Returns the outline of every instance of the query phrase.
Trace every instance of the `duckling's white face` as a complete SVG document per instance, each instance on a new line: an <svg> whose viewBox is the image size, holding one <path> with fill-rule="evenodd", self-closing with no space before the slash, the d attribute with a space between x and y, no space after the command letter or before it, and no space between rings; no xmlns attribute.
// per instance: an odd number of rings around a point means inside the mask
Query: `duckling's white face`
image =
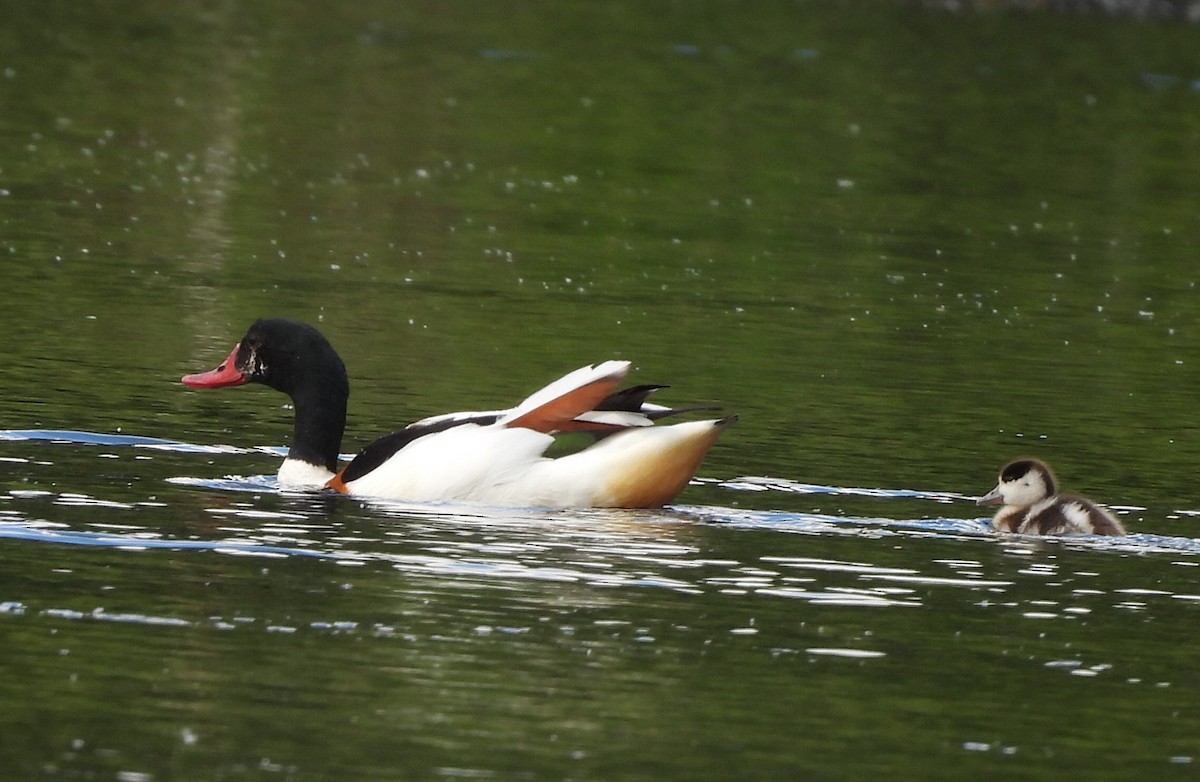
<svg viewBox="0 0 1200 782"><path fill-rule="evenodd" d="M1029 506L1054 494L1054 484L1049 472L1041 463L1033 460L1023 460L1007 465L1001 472L999 482L995 488L977 501L981 505L1006 505Z"/></svg>

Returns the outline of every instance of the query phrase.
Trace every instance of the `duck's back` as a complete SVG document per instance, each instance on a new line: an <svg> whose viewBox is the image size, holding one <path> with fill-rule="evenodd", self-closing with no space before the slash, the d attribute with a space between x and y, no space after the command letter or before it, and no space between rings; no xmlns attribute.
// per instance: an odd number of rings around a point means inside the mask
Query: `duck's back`
<svg viewBox="0 0 1200 782"><path fill-rule="evenodd" d="M658 507L671 501L687 484L709 448L733 418L624 430L576 453L551 459L542 456L554 437L527 429L467 424L456 426L413 440L373 470L343 483L343 491L356 495L419 501L467 501L498 505L565 507Z"/></svg>
<svg viewBox="0 0 1200 782"><path fill-rule="evenodd" d="M413 439L365 474L345 480L346 493L382 498L422 501L465 500L506 505L502 489L521 477L530 466L538 462L553 439L550 435L528 429L485 426L469 423L451 427Z"/></svg>

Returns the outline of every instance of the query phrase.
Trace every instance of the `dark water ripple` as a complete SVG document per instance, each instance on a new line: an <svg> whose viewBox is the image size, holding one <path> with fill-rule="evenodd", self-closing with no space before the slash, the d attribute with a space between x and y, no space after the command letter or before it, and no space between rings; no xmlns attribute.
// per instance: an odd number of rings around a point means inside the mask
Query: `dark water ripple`
<svg viewBox="0 0 1200 782"><path fill-rule="evenodd" d="M211 454L271 453L123 435L36 430L0 432L0 440L47 448L73 444L86 463L92 446L156 450L178 454L166 463L141 462L167 474L134 489L116 484L106 497L67 486L13 486L0 495L0 541L30 545L77 589L42 591L28 581L15 581L0 603L0 616L91 631L100 626L143 634L196 629L213 643L256 643L259 635L277 639L342 638L404 644L413 654L449 641L456 622L469 629L463 644L479 648L508 633L518 640L544 631L541 617L565 605L563 634L648 649L678 643L677 653L729 643L759 644L770 659L886 669L931 652L941 624L982 623L965 639L973 669L981 658L1009 670L1014 663L1068 684L1081 679L1132 687L1152 698L1171 690L1173 672L1133 651L1085 643L1094 626L1179 615L1200 602L1189 568L1200 567L1200 539L1139 533L1123 537L1030 538L995 534L983 518L951 518L946 506L973 499L949 491L822 486L769 477L697 482L726 504L679 505L657 510L558 510L370 500L280 491L272 476L183 477L169 474ZM874 512L837 514L735 507L740 500L775 496L860 496ZM283 599L212 600L208 581L259 592L263 583L325 595L303 608ZM162 579L197 578L203 583L200 603L174 599ZM965 731L960 741L967 752L983 752L997 741L989 732ZM1037 640L1043 625L1080 639L1079 646ZM97 555L105 559L98 590L86 588ZM675 638L704 627L705 641L695 648ZM511 603L511 611L480 611L488 599ZM27 448L4 458L18 462L39 457ZM162 482L171 489L148 497L146 486ZM922 502L934 513L906 518Z"/></svg>
<svg viewBox="0 0 1200 782"><path fill-rule="evenodd" d="M548 546L579 545L579 537L607 542L621 541L629 557L664 553L668 558L691 550L667 544L638 542L625 526L630 518L677 524L686 521L727 528L821 536L886 537L924 537L987 542L998 538L983 518L961 519L937 515L919 518L842 515L776 510L754 510L716 506L675 506L661 512L592 511L498 508L465 504L349 500L280 490L273 476L256 475L215 478L175 477L166 479L172 485L222 493L268 494L313 501L312 507L299 506L295 512L269 511L241 505L210 509L210 514L255 525L231 538L210 540L176 539L146 529L79 531L58 523L26 518L10 510L0 517L0 537L57 544L116 548L198 550L261 556L296 556L332 558L344 561L390 561L394 566L454 572L464 569L506 577L575 579L594 582L686 587L687 583L658 578L631 578L524 565L514 561L468 562L443 556L397 559L384 553L359 550L345 541L321 541L304 537L297 546L262 540L264 534L293 533L328 508L327 501L360 505L380 515L469 529L472 525L493 530L500 526L552 541ZM853 496L883 500L924 500L938 504L971 501L975 498L950 491L829 486L761 476L749 476L727 481L696 480L729 492L734 503L740 493ZM185 454L286 453L280 448L245 449L222 445L208 446L149 437L64 430L2 430L0 441L141 448ZM1053 540L1057 545L1101 551L1148 554L1173 553L1200 555L1200 539L1140 533L1121 538L1075 537ZM70 492L14 489L7 494L10 501L33 498L50 499L55 505L132 510L138 503L122 503ZM570 517L569 530L562 517Z"/></svg>

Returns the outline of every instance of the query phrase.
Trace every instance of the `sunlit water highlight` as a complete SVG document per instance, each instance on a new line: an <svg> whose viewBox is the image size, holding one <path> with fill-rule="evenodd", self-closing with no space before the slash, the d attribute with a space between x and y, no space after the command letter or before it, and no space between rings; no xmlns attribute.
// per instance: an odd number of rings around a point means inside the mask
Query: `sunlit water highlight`
<svg viewBox="0 0 1200 782"><path fill-rule="evenodd" d="M823 664L879 666L908 653L888 628L909 624L916 643L929 611L947 617L986 614L1018 636L1042 628L1156 615L1200 602L1194 581L1119 575L1126 557L1159 559L1159 568L1190 570L1200 565L1200 540L1143 534L1120 538L1030 538L995 534L971 509L961 519L943 515L965 496L949 491L820 486L771 477L700 483L727 493L730 505L679 505L656 511L556 510L376 501L281 491L271 476L167 476L162 481L179 493L170 500L99 497L66 489L14 488L0 496L0 539L40 546L110 551L134 569L163 555L259 563L265 569L307 560L345 573L387 571L442 596L499 594L541 603L544 589L587 589L570 599L604 612L585 636L599 631L634 646L660 647L682 628L627 614L648 593L688 600L738 600L746 606L744 618L715 629L731 642L761 643L773 659L797 658ZM352 610L296 616L239 608L198 615L190 608L112 603L102 597L86 605L10 589L0 604L0 617L79 625L218 632L278 638L348 637L422 645L440 642L445 631ZM0 439L41 450L72 449L85 459L148 448L189 460L215 455L233 460L283 452L277 448L241 449L82 431L3 431ZM1114 650L1041 644L1021 654L1032 665L1072 680L1119 681L1126 686L1171 689L1173 677L1158 664L1134 661ZM864 516L732 508L743 493L759 495L765 490L788 496L858 495L878 504L879 514ZM787 604L807 606L813 619L858 630L781 637L773 617ZM138 514L178 505L186 499L198 502L209 523L183 530L142 523ZM537 624L481 615L469 632L474 639L525 637L538 631ZM798 538L814 544L863 541L879 548L856 547L854 559L799 551L788 543ZM888 504L927 502L940 513L925 518L890 517ZM964 752L989 753L996 743L973 733L962 738ZM75 522L52 520L56 508L86 512ZM752 548L731 556L741 535L758 536ZM1075 552L1088 555L1086 568L1071 565ZM1021 745L1008 741L997 752L1015 754ZM1190 763L1187 753L1173 753L1171 763ZM914 544L921 551L895 556ZM125 591L116 579L114 597Z"/></svg>
<svg viewBox="0 0 1200 782"><path fill-rule="evenodd" d="M158 500L118 501L67 491L13 489L1 498L7 505L0 516L0 537L50 544L104 547L129 551L190 550L240 556L325 558L341 565L383 564L404 571L488 579L554 580L610 587L657 587L698 594L712 589L869 607L920 605L913 587L1001 589L1012 582L984 578L975 562L967 562L960 576L947 577L913 568L888 568L868 563L762 557L755 563L698 559L698 547L674 540L673 529L692 524L784 534L879 539L919 538L995 546L1018 554L1047 546L1124 554L1199 556L1200 540L1143 533L1117 538L1086 536L1041 539L1000 535L990 529L987 518L856 516L679 504L660 511L550 510L354 499L280 490L273 476L168 477L166 483L211 494L219 501L207 509L218 535L184 538L126 521L89 522L83 530L24 510L30 504L87 508L134 516L138 507L164 507ZM698 484L718 485L735 504L739 492L855 496L878 499L883 510L889 500L926 500L938 507L974 498L950 491L819 486L781 478L750 477L718 482L699 479ZM283 454L285 449L208 446L153 438L77 431L0 430L1 441L153 450L183 454ZM340 525L325 522L331 503L363 509L380 520L396 519L400 526L380 525L374 534L345 534ZM812 586L818 577L853 575L854 586ZM264 494L293 503L288 510L262 509L257 501ZM390 552L399 542L427 549L421 554ZM1186 601L1195 595L1160 593Z"/></svg>

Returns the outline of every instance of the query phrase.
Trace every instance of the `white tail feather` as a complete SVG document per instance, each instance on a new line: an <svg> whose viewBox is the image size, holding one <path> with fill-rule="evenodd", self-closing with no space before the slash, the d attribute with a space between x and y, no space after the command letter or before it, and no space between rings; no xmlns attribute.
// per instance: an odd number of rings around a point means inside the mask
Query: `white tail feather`
<svg viewBox="0 0 1200 782"><path fill-rule="evenodd" d="M652 426L654 422L641 413L626 411L601 411L597 410L587 412L578 416L573 420L580 422L625 428Z"/></svg>

